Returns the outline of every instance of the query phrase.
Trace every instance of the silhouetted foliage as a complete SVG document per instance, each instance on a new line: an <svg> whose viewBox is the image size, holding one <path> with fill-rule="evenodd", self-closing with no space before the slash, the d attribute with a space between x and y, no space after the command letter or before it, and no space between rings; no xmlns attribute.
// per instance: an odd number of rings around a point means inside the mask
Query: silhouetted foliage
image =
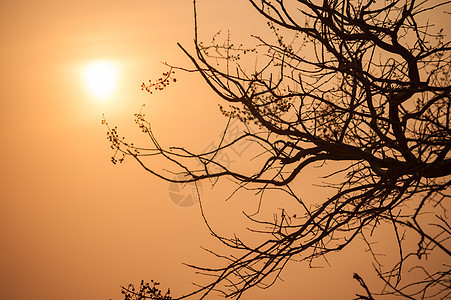
<svg viewBox="0 0 451 300"><path fill-rule="evenodd" d="M165 149L160 146L143 114L136 114L136 121L153 143L153 148L140 148L121 140L115 129L109 130L108 136L116 153L112 161L131 155L146 170L168 181L189 182L227 177L235 181L240 189L256 190L262 199L266 190L275 189L295 199L303 213L294 215L284 210L277 212L274 219L262 220L255 216L247 216L256 224L255 235L266 234L267 240L256 246L235 236L230 237L220 236L207 224L213 235L228 247L241 251L241 256L219 256L227 262L223 268L192 267L214 278L210 284L201 287L190 295L204 296L218 290L228 296L239 298L246 291L254 287L271 286L289 261L313 261L332 252L338 252L359 238L366 242L366 250L373 254L375 271L384 283L384 289L372 294L361 277L355 273L354 277L367 292L367 296L357 295L361 299L370 299L379 295L395 295L413 299L443 299L450 296L450 264L432 264L425 260L433 256L449 258L451 229L447 214L451 171L450 90L450 45L440 28L436 28L424 15L449 9L450 2L403 0L388 1L314 0L285 1L281 0L249 0L256 11L266 19L275 39L254 36L258 46L249 49L233 45L228 37L221 43L217 35L208 46L197 39L197 21L195 28L195 51L193 55L180 45L206 83L223 101L220 108L226 117L239 119L248 128L238 137L206 153L195 154L182 147ZM314 206L307 205L295 190L295 179L311 165L331 170L324 188L336 190L332 196L325 198L318 195ZM219 153L244 140L254 143L261 149L260 158L265 158L255 173L246 174L220 162ZM378 250L374 248L373 230L380 226L390 227L395 238L396 250L396 263L387 267L380 262ZM173 173L158 172L146 163L145 156L162 156L173 166ZM164 88L171 80L173 70L194 71L173 66L157 83L142 84L147 91ZM259 56L259 63L249 72L242 60L248 57ZM189 159L201 164L201 168L190 168ZM185 175L184 180L172 178L174 173Z"/></svg>
<svg viewBox="0 0 451 300"><path fill-rule="evenodd" d="M149 284L142 281L140 283L139 289L136 289L133 284L129 284L127 287L123 287L121 292L124 296L124 300L140 300L144 299L163 300L171 300L172 298L170 295L170 289L163 295L161 290L157 287L161 284L152 280Z"/></svg>

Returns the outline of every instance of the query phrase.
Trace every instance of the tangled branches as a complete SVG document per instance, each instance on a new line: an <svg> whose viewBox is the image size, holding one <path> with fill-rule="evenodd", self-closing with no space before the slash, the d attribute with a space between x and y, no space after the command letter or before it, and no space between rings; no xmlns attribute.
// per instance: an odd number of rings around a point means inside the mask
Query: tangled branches
<svg viewBox="0 0 451 300"><path fill-rule="evenodd" d="M399 295L410 299L445 298L451 294L449 264L432 265L423 262L432 255L449 259L451 230L447 215L451 169L450 90L451 45L442 32L420 18L429 11L440 12L451 3L408 0L378 2L374 1L330 0L318 1L250 0L256 11L267 19L274 42L255 35L257 52L231 47L229 42L220 43L214 38L212 45L206 46L198 41L196 24L195 55L180 46L209 87L224 101L220 109L226 117L239 119L245 126L257 125L258 131L245 130L231 142L221 144L212 151L195 154L183 148L164 149L160 147L143 115L137 114L137 122L153 143L151 148L140 148L122 141L114 130L108 130L112 146L120 155L133 157L148 171L168 181L188 182L225 177L233 178L241 189L251 184L259 186L260 191L276 187L297 202L303 213L292 216L283 210L277 220L261 220L253 216L248 217L268 238L256 247L236 236L229 238L213 233L222 243L241 252L241 256L221 256L227 262L223 268L193 267L215 279L191 294L206 296L211 292L219 290L227 296L238 298L250 288L271 286L289 261L310 261L341 250L358 238L367 242L367 250L374 254L374 268L386 287L373 295ZM307 206L295 190L296 178L311 165L320 165L331 170L330 174L342 174L343 179L330 182L328 187L335 191L333 196L323 199L318 195L315 207ZM257 171L249 174L237 171L217 160L218 153L244 140L250 141L262 149L264 159ZM378 261L371 234L379 226L389 226L395 237L397 263L388 268ZM176 179L152 169L145 162L145 156L161 156L175 167L174 173L185 175ZM267 61L251 72L247 71L234 51L243 55L258 55ZM373 299L362 278L357 275L356 279L369 293L360 299ZM422 273L411 282L405 279L406 272ZM202 167L193 168L187 163L193 161Z"/></svg>

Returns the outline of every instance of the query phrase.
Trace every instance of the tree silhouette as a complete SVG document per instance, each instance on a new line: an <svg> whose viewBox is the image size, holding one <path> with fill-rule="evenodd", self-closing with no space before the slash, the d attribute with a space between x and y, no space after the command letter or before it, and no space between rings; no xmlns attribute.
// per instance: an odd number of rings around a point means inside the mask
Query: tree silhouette
<svg viewBox="0 0 451 300"><path fill-rule="evenodd" d="M158 287L160 283L152 280L149 284L142 281L140 283L139 289L136 289L134 285L130 284L126 287L121 287L122 291L121 291L124 296L124 300L140 300L144 299L161 300L171 300L172 298L170 295L170 289L164 295Z"/></svg>
<svg viewBox="0 0 451 300"><path fill-rule="evenodd" d="M266 19L273 38L253 37L258 43L255 47L234 46L228 36L220 43L217 35L209 45L198 41L196 20L194 55L179 44L194 66L194 70L173 66L156 82L143 83L142 89L149 91L164 89L173 79L175 70L194 71L200 74L208 86L222 99L221 112L230 119L239 119L247 128L241 135L209 152L196 154L182 147L161 148L143 114L136 114L136 122L153 143L153 148L141 148L127 142L109 127L108 136L114 150L113 162L122 161L127 155L136 159L145 170L167 181L189 182L227 177L235 181L238 189L255 189L262 197L267 190L276 190L293 198L304 212L293 215L283 209L274 219L262 220L255 216L247 217L256 224L255 235L267 234L265 240L256 246L236 236L228 237L216 234L202 214L212 234L224 244L241 252L240 256L219 256L227 262L223 268L193 267L214 278L209 284L202 286L190 295L204 296L218 290L228 296L239 298L246 291L254 287L266 287L273 284L289 261L312 261L343 249L357 239L366 241L366 250L373 254L375 270L385 286L373 295L395 295L413 299L433 297L442 299L450 296L450 265L444 262L451 255L450 244L451 229L447 215L451 169L450 92L450 42L446 40L443 31L428 21L426 14L448 11L450 2L403 0L387 1L315 0L248 0L257 12ZM318 166L328 171L326 189L334 189L334 195L324 198L317 194L314 206L307 206L296 190L296 178L310 166ZM245 140L261 148L258 172L250 173L238 172L218 159L220 153ZM396 263L388 267L381 265L371 234L379 226L389 227L396 238L396 253L384 253L396 257ZM146 163L145 156L161 156L173 166L172 173L159 172ZM358 295L359 299L374 299L360 275L353 276L366 291L367 296ZM246 67L245 58L259 56L260 62L250 71ZM432 256L439 257L443 263L434 265L425 260ZM191 161L198 163L202 167L192 168ZM194 15L197 20L196 4L194 0ZM173 179L174 173L185 176Z"/></svg>

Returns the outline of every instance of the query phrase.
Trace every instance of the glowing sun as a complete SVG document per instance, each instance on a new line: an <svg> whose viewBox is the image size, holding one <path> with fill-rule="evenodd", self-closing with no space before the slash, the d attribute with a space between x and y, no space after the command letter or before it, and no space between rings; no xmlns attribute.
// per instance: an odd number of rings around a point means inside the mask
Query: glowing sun
<svg viewBox="0 0 451 300"><path fill-rule="evenodd" d="M85 68L84 72L84 76L86 83L90 90L96 97L101 98L105 98L110 97L115 87L117 74L115 66L111 62L103 61L97 61L91 63Z"/></svg>

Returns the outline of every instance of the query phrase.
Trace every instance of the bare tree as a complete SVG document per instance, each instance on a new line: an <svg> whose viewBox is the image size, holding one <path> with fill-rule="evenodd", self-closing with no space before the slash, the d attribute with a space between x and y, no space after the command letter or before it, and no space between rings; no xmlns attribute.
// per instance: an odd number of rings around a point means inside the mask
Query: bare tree
<svg viewBox="0 0 451 300"><path fill-rule="evenodd" d="M444 299L451 295L451 269L444 259L451 255L450 242L451 230L447 215L451 171L450 90L450 42L446 40L442 30L430 23L424 14L448 11L450 2L403 0L376 1L372 0L301 0L295 1L273 0L248 0L255 10L267 20L273 39L254 35L257 45L251 48L233 46L228 37L221 43L218 36L208 45L198 41L196 21L194 55L179 45L195 66L192 70L173 66L156 82L143 84L142 88L148 91L163 89L173 80L174 70L194 71L200 74L208 85L222 100L221 110L226 117L238 119L249 128L231 142L222 143L213 151L195 154L182 147L164 149L160 146L143 114L137 114L136 122L153 143L153 148L140 148L119 137L116 129L109 129L108 136L115 151L113 162L122 161L127 155L136 159L145 170L167 181L189 182L227 177L235 181L240 189L255 188L262 198L266 190L275 189L293 198L303 210L302 214L292 215L282 209L274 220L262 220L255 216L247 216L256 224L255 234L266 234L265 241L256 246L237 237L220 236L213 231L205 218L208 229L224 244L241 252L241 256L219 256L227 261L224 267L214 268L192 266L215 279L189 295L203 296L218 290L228 296L239 298L244 292L254 287L267 287L274 283L289 261L311 261L343 249L358 238L365 240L367 250L373 253L375 270L384 284L384 289L372 293L358 273L353 276L365 290L367 295L358 295L359 299L371 299L378 295L396 295L411 299ZM321 199L319 194L314 207L306 205L293 186L298 175L311 165L320 165L330 171L328 188L335 191L331 197ZM218 160L218 154L244 140L257 144L264 159L257 172L248 174L236 171ZM389 267L382 267L373 245L372 232L377 226L389 226L396 238L396 255L397 263ZM173 173L157 172L146 163L145 156L161 156L174 166ZM242 60L248 57L259 57L261 63L249 72ZM428 264L425 258L434 255L442 258L443 264ZM200 164L201 168L193 168L190 160ZM409 272L419 273L409 279L405 275ZM184 176L174 180L174 173Z"/></svg>

